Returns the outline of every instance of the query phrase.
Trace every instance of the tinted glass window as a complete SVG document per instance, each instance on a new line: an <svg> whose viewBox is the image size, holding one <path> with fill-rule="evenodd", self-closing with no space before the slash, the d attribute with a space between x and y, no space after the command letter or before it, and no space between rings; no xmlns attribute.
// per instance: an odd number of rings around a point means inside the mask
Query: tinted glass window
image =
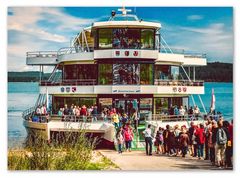
<svg viewBox="0 0 240 178"><path fill-rule="evenodd" d="M142 29L141 32L141 49L153 49L154 45L154 30L150 29Z"/></svg>
<svg viewBox="0 0 240 178"><path fill-rule="evenodd" d="M99 48L112 48L112 29L100 29L99 32Z"/></svg>

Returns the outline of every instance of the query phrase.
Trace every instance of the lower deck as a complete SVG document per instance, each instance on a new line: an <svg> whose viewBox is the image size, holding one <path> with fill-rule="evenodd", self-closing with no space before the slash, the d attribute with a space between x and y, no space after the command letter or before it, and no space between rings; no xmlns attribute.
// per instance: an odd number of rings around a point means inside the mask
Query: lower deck
<svg viewBox="0 0 240 178"><path fill-rule="evenodd" d="M189 107L189 95L178 95L174 96L166 95L138 94L99 94L97 95L49 95L48 103L50 114L58 114L59 109L65 107L65 105L69 106L67 107L76 106L81 108L84 104L88 108L96 106L98 114L102 114L100 113L106 108L110 110L113 108L115 108L117 112L125 113L130 116L132 110L136 110L140 115L142 119L146 114L157 114L174 115L173 109L176 107L179 108L182 106L188 109Z"/></svg>

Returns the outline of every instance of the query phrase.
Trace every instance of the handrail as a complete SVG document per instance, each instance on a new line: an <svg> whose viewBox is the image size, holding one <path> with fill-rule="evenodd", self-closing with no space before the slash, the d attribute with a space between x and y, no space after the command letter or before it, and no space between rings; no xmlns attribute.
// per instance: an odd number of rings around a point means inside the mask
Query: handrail
<svg viewBox="0 0 240 178"><path fill-rule="evenodd" d="M22 117L26 117L27 116L35 111L35 107L30 107L32 108L29 108L23 111L22 116Z"/></svg>
<svg viewBox="0 0 240 178"><path fill-rule="evenodd" d="M206 58L206 54L202 53L186 52L188 53L184 53L184 57L187 58L193 58L191 57L198 58Z"/></svg>
<svg viewBox="0 0 240 178"><path fill-rule="evenodd" d="M53 86L68 85L96 85L97 83L97 79L69 79L71 80L67 79L63 79L65 80L55 81L41 81L40 85L43 86Z"/></svg>
<svg viewBox="0 0 240 178"><path fill-rule="evenodd" d="M27 54L26 52L27 58L32 57L57 57L57 51L35 51L31 52L27 52Z"/></svg>
<svg viewBox="0 0 240 178"><path fill-rule="evenodd" d="M154 81L154 85L170 86L204 86L204 81L202 80L188 81L190 80L169 80L159 79L155 79Z"/></svg>
<svg viewBox="0 0 240 178"><path fill-rule="evenodd" d="M47 80L41 81L40 85L43 86L53 86L70 85L97 85L97 79L62 79L64 80L54 81L49 81ZM159 79L155 79L154 81L154 85L167 86L204 86L204 81L202 80L189 81L187 80L171 80Z"/></svg>

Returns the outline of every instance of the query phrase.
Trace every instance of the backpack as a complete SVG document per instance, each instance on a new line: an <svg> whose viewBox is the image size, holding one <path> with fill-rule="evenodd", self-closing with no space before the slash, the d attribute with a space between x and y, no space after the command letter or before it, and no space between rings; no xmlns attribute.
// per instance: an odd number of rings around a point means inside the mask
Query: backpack
<svg viewBox="0 0 240 178"><path fill-rule="evenodd" d="M220 145L225 145L227 142L227 135L225 131L221 128L219 130L218 128L217 135L217 143Z"/></svg>

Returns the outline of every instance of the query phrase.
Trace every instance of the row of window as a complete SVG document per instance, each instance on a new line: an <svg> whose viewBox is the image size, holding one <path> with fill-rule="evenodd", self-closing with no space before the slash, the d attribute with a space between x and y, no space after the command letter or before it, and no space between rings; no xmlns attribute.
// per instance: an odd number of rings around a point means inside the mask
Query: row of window
<svg viewBox="0 0 240 178"><path fill-rule="evenodd" d="M119 28L116 28L112 29L99 29L98 32L98 41L97 48L102 49L112 49L110 48L117 49L153 49L154 47L154 41L155 31L152 29L137 29Z"/></svg>
<svg viewBox="0 0 240 178"><path fill-rule="evenodd" d="M64 73L63 77L67 80L86 79L97 79L98 75L98 83L101 85L113 84L114 85L122 85L126 84L131 85L131 84L136 85L136 84L147 85L153 84L154 79L164 80L168 80L172 79L175 80L179 79L179 66L160 65L154 66L154 64L136 64L118 63L113 64L98 64L98 72L97 69L97 65L64 65Z"/></svg>
<svg viewBox="0 0 240 178"><path fill-rule="evenodd" d="M149 111L153 112L156 114L169 114L170 107L173 106L187 106L188 108L188 97L177 97L173 98L165 97L159 97L155 98L144 98L140 98L136 99L130 98L123 99L105 98L98 98L98 109L100 113L105 107L107 108L111 108L115 107L117 110L121 109L125 111L123 112L129 113L132 108L139 111L142 113ZM86 107L90 107L96 104L97 104L97 98L91 98L69 97L54 97L53 108L53 113L57 113L59 109L59 108L63 108L65 104L67 104L69 108L71 105L75 105L81 107L82 105L86 105ZM153 102L151 101L154 101L154 107L153 106ZM154 111L152 111L153 109L154 108Z"/></svg>

